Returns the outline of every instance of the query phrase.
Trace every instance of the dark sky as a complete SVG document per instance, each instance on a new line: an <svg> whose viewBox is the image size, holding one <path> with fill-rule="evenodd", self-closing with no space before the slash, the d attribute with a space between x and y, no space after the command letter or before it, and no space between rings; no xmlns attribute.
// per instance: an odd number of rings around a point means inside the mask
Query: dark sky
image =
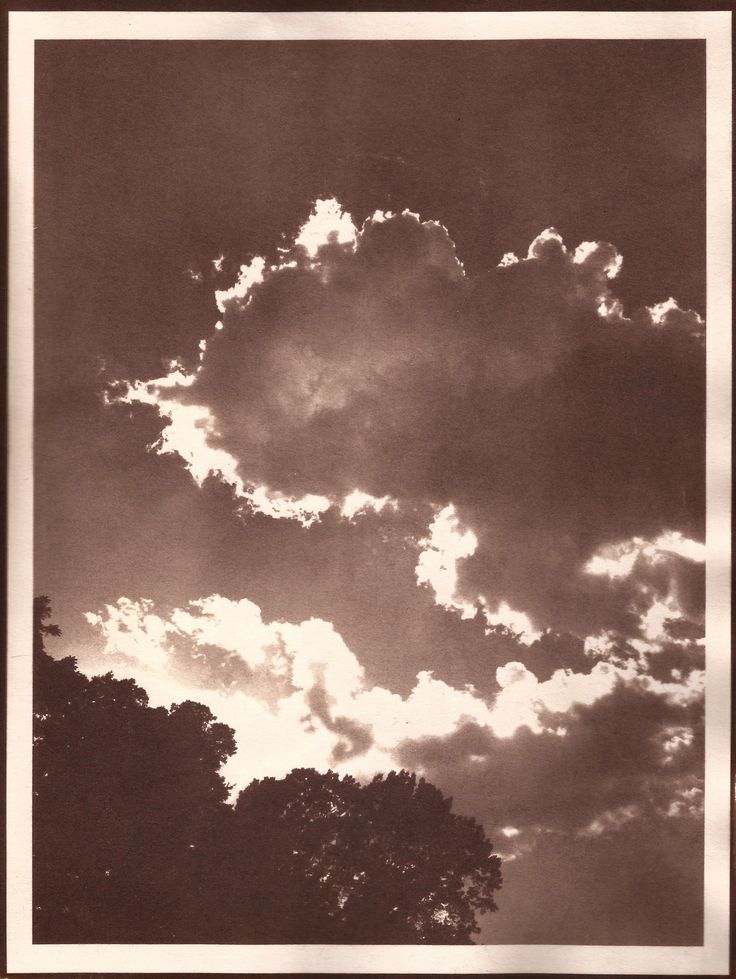
<svg viewBox="0 0 736 979"><path fill-rule="evenodd" d="M326 765L335 736L347 738L349 762L384 750L370 711L401 697L406 737L393 737L393 763L415 766L481 819L505 855L507 883L482 937L489 942L696 944L701 933L699 821L701 742L695 675L702 664L702 567L682 540L703 540L703 326L693 312L705 315L705 52L702 42L36 42L36 592L50 594L67 649L84 665L99 658L102 636L111 664L132 653L112 627L122 598L148 601L156 622L178 622L179 638L195 634L172 610L220 594L214 616L246 598L262 610L262 623L292 623L292 681L310 702L331 703L320 744ZM244 481L298 496L311 491L338 501L353 488L398 500L398 507L347 521L332 509L310 528L243 509L222 480L197 487L182 458L146 451L164 424L152 407L103 404L105 384L164 376L175 357L190 371L208 338L198 377L174 396L178 405L205 404ZM208 621L212 634L203 660L171 652L171 681L262 696L268 679L222 644L223 628ZM411 215L368 224L356 248L331 244L313 258L289 249L318 199L336 198L358 228L378 209ZM417 581L421 553L438 554L443 513L446 542L471 533L476 545L457 553L455 592L444 601L436 569ZM227 289L254 255L297 267L274 269L242 304L218 311L213 291ZM317 679L307 632L296 627L311 618L332 624L333 690ZM124 632L143 635L136 656L161 640L140 606L127 608ZM532 624L506 632L489 619L504 602ZM624 259L618 276L605 274L614 253L607 245L572 259L579 242L610 242ZM528 726L504 732L483 711L516 712ZM303 654L316 685L307 691L294 678ZM628 571L586 573L595 554ZM496 268L507 251L529 261ZM295 745L293 764L317 763ZM674 296L680 308L646 311ZM564 240L536 237L553 226Z"/></svg>

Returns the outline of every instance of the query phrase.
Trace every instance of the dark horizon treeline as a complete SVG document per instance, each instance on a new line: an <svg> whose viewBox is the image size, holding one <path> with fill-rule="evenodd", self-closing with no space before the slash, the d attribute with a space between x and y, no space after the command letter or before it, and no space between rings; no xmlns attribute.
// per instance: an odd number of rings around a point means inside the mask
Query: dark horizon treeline
<svg viewBox="0 0 736 979"><path fill-rule="evenodd" d="M233 731L202 705L189 701L167 708L150 708L146 692L132 680L117 680L111 673L90 678L79 672L74 657L56 660L46 651L44 638L61 634L48 620L52 612L47 597L34 601L33 918L34 942L115 943L470 943L477 932L476 913L496 910L493 893L501 887L500 862L480 825L472 818L457 816L438 789L409 772L391 772L363 785L351 777L298 768L282 779L257 779L240 792L234 806L228 803L230 788L219 773L223 763L236 749Z"/></svg>

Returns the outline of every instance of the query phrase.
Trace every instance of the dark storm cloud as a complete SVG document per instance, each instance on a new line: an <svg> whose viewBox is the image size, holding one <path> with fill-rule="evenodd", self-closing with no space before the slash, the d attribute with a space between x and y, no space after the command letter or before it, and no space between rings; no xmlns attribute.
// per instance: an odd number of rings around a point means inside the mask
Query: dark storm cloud
<svg viewBox="0 0 736 979"><path fill-rule="evenodd" d="M485 940L500 942L577 942L581 933L589 943L689 944L701 941L703 733L700 701L678 704L643 690L621 685L591 706L579 706L558 719L568 732L564 736L520 730L512 739L497 738L489 731L470 724L451 736L404 743L397 754L402 764L419 770L453 797L455 808L482 818L498 850L504 855L505 901L500 914L486 924Z"/></svg>
<svg viewBox="0 0 736 979"><path fill-rule="evenodd" d="M293 497L314 494L337 501L356 489L415 505L454 503L459 520L479 538L475 553L460 564L459 596L473 603L480 595L492 606L502 601L529 615L535 625L584 634L608 628L636 635L640 615L652 600L680 590L691 619L701 616L702 573L693 561L672 558L664 569L638 567L619 579L585 573L584 566L601 548L637 537L649 542L669 530L702 538L704 502L704 354L700 316L669 302L627 315L610 291L621 260L612 245L587 243L569 251L553 228L537 236L524 261L504 260L504 265L472 278L465 275L448 232L437 223L406 213L367 220L355 243L326 235L310 255L300 244L250 285L222 298L223 326L207 343L193 383L166 392L173 401L206 407L212 419L207 443L230 454L245 485L263 484Z"/></svg>
<svg viewBox="0 0 736 979"><path fill-rule="evenodd" d="M452 794L459 808L473 812L489 826L533 829L542 826L565 832L583 832L602 814L635 804L645 811L668 810L679 789L691 787L702 775L702 701L675 703L660 695L623 684L590 706L578 705L563 715L546 715L545 723L564 727L566 735L545 731L536 735L522 727L513 738L499 738L486 728L470 725L445 738L429 738L404 744L397 753L403 765L421 770ZM680 744L669 754L663 745L680 728L693 732L686 743Z"/></svg>

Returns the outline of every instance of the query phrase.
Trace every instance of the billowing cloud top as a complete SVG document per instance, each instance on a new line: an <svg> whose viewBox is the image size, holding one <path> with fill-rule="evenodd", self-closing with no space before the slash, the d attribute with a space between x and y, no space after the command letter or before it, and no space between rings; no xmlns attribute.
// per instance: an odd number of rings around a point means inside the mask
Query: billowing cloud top
<svg viewBox="0 0 736 979"><path fill-rule="evenodd" d="M612 629L641 639L641 621L654 602L667 603L689 621L702 622L702 571L688 548L665 551L662 562L634 555L631 574L597 574L604 554L678 533L695 544L704 534L704 373L703 320L668 299L627 315L611 289L623 260L610 243L587 241L570 250L552 227L537 236L522 259L508 252L495 269L468 279L446 228L412 213L377 212L358 228L335 200L321 200L276 265L257 257L242 267L234 285L215 294L222 317L189 370L177 362L166 377L118 385L117 399L154 405L167 422L156 449L180 455L199 484L213 473L232 486L240 507L311 524L333 506L349 520L368 509L428 507L428 522L451 512L467 534L452 566L440 566L430 532L418 566L419 581L434 586L440 603L470 617L479 608L492 627L506 627L532 642L546 628L585 636Z"/></svg>

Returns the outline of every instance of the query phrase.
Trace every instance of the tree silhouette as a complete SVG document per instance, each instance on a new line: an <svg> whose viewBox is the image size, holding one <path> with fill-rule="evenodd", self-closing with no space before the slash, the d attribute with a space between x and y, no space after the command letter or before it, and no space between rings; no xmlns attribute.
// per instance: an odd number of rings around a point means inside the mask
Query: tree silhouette
<svg viewBox="0 0 736 979"><path fill-rule="evenodd" d="M235 809L234 836L249 870L248 883L234 904L242 909L242 921L249 933L260 935L260 941L366 943L467 943L478 930L474 913L496 910L493 892L501 886L500 861L477 821L451 813L451 803L434 786L406 771L380 775L364 786L351 777L300 769L279 780L268 778L252 783L240 793Z"/></svg>
<svg viewBox="0 0 736 979"><path fill-rule="evenodd" d="M216 721L207 707L188 701L168 709L149 707L146 693L133 681L81 674L73 657L55 660L45 650L44 639L61 633L51 624L48 598L34 602L34 769L33 774L34 938L35 942L468 943L478 930L475 913L496 910L493 894L501 885L500 862L478 822L455 814L439 790L410 772L392 772L363 785L351 777L299 768L282 779L267 778L250 784L231 807L220 767L235 748L232 729Z"/></svg>
<svg viewBox="0 0 736 979"><path fill-rule="evenodd" d="M218 773L222 763L235 749L232 729L216 722L207 708L187 701L168 710L149 707L146 693L131 680L115 680L111 674L87 678L78 671L74 657L54 661L44 650L44 636L59 634L58 628L44 624L49 615L48 599L35 602L34 683L34 933L36 941L180 941L197 918L192 900L210 839L230 813L226 803L229 788Z"/></svg>

